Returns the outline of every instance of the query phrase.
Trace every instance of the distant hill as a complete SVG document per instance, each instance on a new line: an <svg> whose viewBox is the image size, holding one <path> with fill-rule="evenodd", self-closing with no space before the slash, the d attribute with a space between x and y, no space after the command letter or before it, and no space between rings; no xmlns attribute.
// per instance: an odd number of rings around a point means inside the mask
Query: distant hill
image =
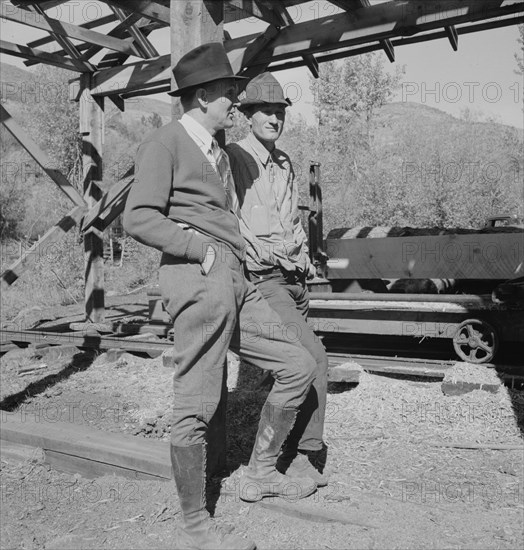
<svg viewBox="0 0 524 550"><path fill-rule="evenodd" d="M13 111L12 115L18 113L22 105L27 102L32 102L42 100L49 91L38 87L38 78L32 70L24 69L5 63L0 63L0 99L9 111L9 105ZM147 97L137 97L125 100L125 111L124 118L140 119L143 115L148 116L155 112L162 117L164 123L171 121L171 104L169 102ZM74 78L74 73L71 73L71 78Z"/></svg>

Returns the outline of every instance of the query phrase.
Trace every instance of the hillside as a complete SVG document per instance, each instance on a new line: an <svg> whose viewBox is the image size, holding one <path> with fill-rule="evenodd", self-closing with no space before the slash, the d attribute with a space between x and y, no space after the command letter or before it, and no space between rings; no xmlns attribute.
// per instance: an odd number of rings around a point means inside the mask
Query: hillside
<svg viewBox="0 0 524 550"><path fill-rule="evenodd" d="M57 92L52 86L40 84L37 76L33 71L22 69L6 63L0 63L0 100L7 110L16 115L20 112L22 106L46 100L47 95ZM135 120L156 113L161 117L164 123L168 122L171 118L171 106L169 102L147 97L138 97L126 100L124 119ZM113 113L116 107L106 109L110 117ZM71 78L74 78L74 73L71 73ZM108 101L109 106L113 105Z"/></svg>
<svg viewBox="0 0 524 550"><path fill-rule="evenodd" d="M379 143L388 143L392 139L390 129L404 125L409 125L415 121L426 124L430 127L439 124L460 125L470 123L433 107L413 102L394 102L386 105L377 112L377 133L376 138ZM21 105L44 100L47 94L52 93L50 89L40 85L34 72L30 70L25 70L6 63L0 63L0 99L7 109L11 108L14 114L19 113ZM171 104L167 95L164 95L165 101L149 97L137 97L126 100L123 121L140 120L143 116L147 117L156 112L161 117L164 124L171 120ZM493 122L475 122L474 124L484 125L491 131L496 132L515 127ZM517 128L521 140L524 136L523 128ZM108 114L114 114L116 107L107 109ZM291 120L297 114L290 110ZM71 73L72 79L75 74Z"/></svg>

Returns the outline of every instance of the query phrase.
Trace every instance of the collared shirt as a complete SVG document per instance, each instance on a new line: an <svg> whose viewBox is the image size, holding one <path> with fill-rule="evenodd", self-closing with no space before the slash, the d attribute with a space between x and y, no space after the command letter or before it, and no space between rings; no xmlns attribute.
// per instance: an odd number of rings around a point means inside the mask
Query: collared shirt
<svg viewBox="0 0 524 550"><path fill-rule="evenodd" d="M179 121L192 139L213 166L215 167L215 158L212 151L212 147L213 137L202 125L185 112Z"/></svg>
<svg viewBox="0 0 524 550"><path fill-rule="evenodd" d="M179 121L191 138L200 149L221 179L224 185L226 192L228 206L237 214L238 202L236 196L229 163L229 159L226 152L220 148L214 137L198 122L192 117L185 112ZM221 152L225 157L225 167L220 170L217 164L218 152Z"/></svg>
<svg viewBox="0 0 524 550"><path fill-rule="evenodd" d="M300 270L306 272L310 264L307 246L307 238L301 224L298 206L298 189L291 162L287 154L276 148L270 153L264 146L251 132L246 138L235 144L230 144L225 148L229 156L239 200L241 232L248 244L247 255L247 266L249 270L255 272L278 266L290 271Z"/></svg>

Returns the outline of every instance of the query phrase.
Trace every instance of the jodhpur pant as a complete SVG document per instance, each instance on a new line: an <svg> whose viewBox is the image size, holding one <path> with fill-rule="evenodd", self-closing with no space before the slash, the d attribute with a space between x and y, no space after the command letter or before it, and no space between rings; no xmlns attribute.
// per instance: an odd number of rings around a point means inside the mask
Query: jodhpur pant
<svg viewBox="0 0 524 550"><path fill-rule="evenodd" d="M187 446L202 443L206 440L207 428L219 404L225 373L224 366L228 347L253 364L272 373L276 380L267 400L270 404L296 410L306 398L313 381L316 365L311 355L300 343L289 337L279 318L252 283L245 278L240 261L224 246L217 246L217 257L209 273L204 276L199 263L191 263L173 258L164 261L160 269L159 282L165 307L174 322L174 408L170 442L177 446Z"/></svg>
<svg viewBox="0 0 524 550"><path fill-rule="evenodd" d="M327 394L327 382L328 360L326 352L322 342L307 323L307 318L309 307L309 294L305 283L295 280L287 280L282 273L275 274L263 279L252 278L261 293L271 306L279 315L285 327L288 337L300 342L310 353L316 361L315 379L306 399L301 407L294 427L287 444L297 445L298 449L306 451L319 451L322 447Z"/></svg>

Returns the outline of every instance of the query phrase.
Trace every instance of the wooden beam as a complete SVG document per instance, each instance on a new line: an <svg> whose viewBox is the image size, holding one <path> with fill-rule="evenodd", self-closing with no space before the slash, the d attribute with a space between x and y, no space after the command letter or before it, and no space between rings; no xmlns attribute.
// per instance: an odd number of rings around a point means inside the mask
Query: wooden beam
<svg viewBox="0 0 524 550"><path fill-rule="evenodd" d="M118 17L127 30L127 31L133 39L136 47L141 51L143 58L148 58L157 57L159 54L152 44L147 39L142 33L140 29L131 18L136 14L127 15L123 9L112 5L111 8Z"/></svg>
<svg viewBox="0 0 524 550"><path fill-rule="evenodd" d="M298 23L292 27L283 28L258 56L253 56L249 63L263 66L290 59L309 53L366 45L366 52L380 49L371 44L386 36L390 38L441 28L449 24L467 23L523 12L523 3L516 0L465 0L453 3L454 8L440 13L437 8L442 3L431 0L425 3L422 15L412 15L404 2L390 2L360 9L352 14L340 14L311 22ZM144 61L94 73L95 94L125 93L167 84L171 76L169 54L150 61ZM225 41L224 45L236 73L251 45L262 35L255 34ZM472 26L474 31L468 31L468 26L458 30L459 34L521 22L521 18L513 18L509 24L499 19ZM433 39L440 36L434 33L394 41L393 45L401 45ZM304 66L303 60L294 66ZM351 51L344 55L354 55ZM277 66L277 71L283 67Z"/></svg>
<svg viewBox="0 0 524 550"><path fill-rule="evenodd" d="M96 221L98 219L106 214L108 210L112 209L114 205L122 199L126 197L134 178L134 171L131 169L126 173L124 177L113 185L89 211L85 217L82 224L82 231L85 231L91 227Z"/></svg>
<svg viewBox="0 0 524 550"><path fill-rule="evenodd" d="M152 60L135 63L130 63L123 66L98 71L93 74L93 94L102 96L116 93L121 94L153 87L166 84L169 85L171 77L171 64L170 53Z"/></svg>
<svg viewBox="0 0 524 550"><path fill-rule="evenodd" d="M108 36L119 38L122 39L124 34L127 30L127 25L121 22L111 30L107 35ZM84 54L84 59L89 59L91 58L104 48L98 45L90 45ZM127 19L126 23L129 24L134 23L142 17L138 14L131 14ZM111 54L120 55L127 55L120 52L111 52Z"/></svg>
<svg viewBox="0 0 524 550"><path fill-rule="evenodd" d="M46 462L51 458L51 463L70 472L72 468L88 477L107 474L115 474L134 479L147 479L170 480L172 476L169 455L169 444L165 442L155 441L128 435L106 432L72 422L65 422L46 421L34 415L27 415L23 413L4 413L0 427L0 440L41 448L46 452ZM123 414L128 411L122 408L121 412L115 409L115 414Z"/></svg>
<svg viewBox="0 0 524 550"><path fill-rule="evenodd" d="M112 50L130 54L140 57L135 47L132 43L132 39L122 40L107 36L101 33L81 27L65 22L54 19L43 20L41 16L34 12L18 9L8 2L4 2L0 4L0 18L15 22L62 36L83 41L103 47Z"/></svg>
<svg viewBox="0 0 524 550"><path fill-rule="evenodd" d="M1 279L3 285L12 285L28 268L33 266L38 260L48 255L52 255L54 250L52 245L60 240L69 230L78 225L86 209L76 205L72 210L55 225L51 228L17 260L9 266L2 272Z"/></svg>
<svg viewBox="0 0 524 550"><path fill-rule="evenodd" d="M128 55L116 52L109 52L99 61L98 66L99 70L106 68L110 68L123 65L127 60L129 56ZM141 21L137 22L137 26L145 37L147 37L155 30L162 27L159 23L153 22L144 18Z"/></svg>
<svg viewBox="0 0 524 550"><path fill-rule="evenodd" d="M102 0L107 4L137 13L151 20L162 23L166 26L170 26L170 9L168 5L157 1L147 0Z"/></svg>
<svg viewBox="0 0 524 550"><path fill-rule="evenodd" d="M317 61L312 54L307 54L302 56L302 58L312 74L314 78L319 78L319 66ZM283 5L279 4L274 4L275 8L278 12L280 16L286 23L286 25L291 26L295 24L295 23L289 13Z"/></svg>
<svg viewBox="0 0 524 550"><path fill-rule="evenodd" d="M255 0L226 0L224 3L224 16L227 12L228 16L225 22L230 22L249 17L255 17L270 24L278 27L286 24L285 22L277 11L269 8L264 4ZM272 6L278 6L278 4L272 4Z"/></svg>
<svg viewBox="0 0 524 550"><path fill-rule="evenodd" d="M66 37L55 33L50 33L53 38L63 49L65 53L69 55L72 61L80 72L93 72L96 68L89 63L81 59L81 55L74 44ZM30 4L34 11L41 16L44 20L50 24L52 24L51 19L47 16L45 12L38 3L34 2Z"/></svg>
<svg viewBox="0 0 524 550"><path fill-rule="evenodd" d="M165 84L153 87L143 90L139 90L131 92L126 93L121 95L122 99L127 99L135 97L146 96L159 93L168 93L171 89L171 84L167 80Z"/></svg>
<svg viewBox="0 0 524 550"><path fill-rule="evenodd" d="M455 235L390 237L378 238L327 238L329 279L464 279L505 280L524 275L524 229L522 232L494 233L474 233Z"/></svg>
<svg viewBox="0 0 524 550"><path fill-rule="evenodd" d="M458 51L458 36L456 28L453 26L446 26L445 29L446 34L454 51Z"/></svg>
<svg viewBox="0 0 524 550"><path fill-rule="evenodd" d="M314 53L369 43L373 41L411 35L462 23L468 23L524 12L523 3L519 0L456 0L443 3L437 0L427 0L424 4L400 2L387 2L345 13L301 23L281 29L278 36L266 51L260 62L273 62L288 59L310 53ZM230 40L224 43L229 54L240 53L259 35L254 34Z"/></svg>
<svg viewBox="0 0 524 550"><path fill-rule="evenodd" d="M116 17L113 13L96 20L87 22L82 24L78 26L82 28L90 29L105 25L110 23L116 21ZM48 36L39 39L26 44L30 47L37 47L53 42L52 38ZM56 52L51 53L58 53L58 51L54 51Z"/></svg>
<svg viewBox="0 0 524 550"><path fill-rule="evenodd" d="M65 3L69 0L12 0L13 5L19 6L24 9L28 9L29 5L34 3L40 5L44 10L51 9Z"/></svg>
<svg viewBox="0 0 524 550"><path fill-rule="evenodd" d="M33 64L42 63L55 66L60 68L77 72L81 72L75 63L71 59L42 50L1 40L0 41L0 53L8 54L13 56L22 58L34 62ZM81 70L86 71L89 69L85 68Z"/></svg>
<svg viewBox="0 0 524 550"><path fill-rule="evenodd" d="M53 168L53 163L46 153L39 148L39 147L19 125L11 116L4 107L0 104L0 121L5 127L19 142L22 146L29 154L42 168L45 172L59 187L70 199L75 204L82 207L86 206L84 199L61 172L57 168Z"/></svg>
<svg viewBox="0 0 524 550"><path fill-rule="evenodd" d="M258 57L263 53L265 49L275 38L278 34L278 29L270 24L264 32L257 36L257 38L239 55L234 58L230 56L229 57L233 70L237 74L242 72L242 76L244 76L252 78L264 71L268 64L261 64L260 70L257 71L259 65L256 61ZM255 72L246 70L249 67L256 67Z"/></svg>
<svg viewBox="0 0 524 550"><path fill-rule="evenodd" d="M466 34L521 24L524 24L524 17L520 17L506 18L502 20L494 20L486 22L463 26L456 29L458 35ZM373 44L365 46L352 48L335 52L331 54L325 54L317 57L319 63L377 51L381 48L379 44ZM405 38L401 38L391 41L394 47L402 46L446 38L447 36L445 31L437 31L421 35ZM271 69L274 73L281 70L287 70L304 66L304 61L295 61L287 62L272 66Z"/></svg>
<svg viewBox="0 0 524 550"><path fill-rule="evenodd" d="M331 3L347 11L358 9L364 7L371 7L370 0L330 0ZM380 44L382 48L385 52L391 63L395 62L395 55L393 46L390 39L386 39L384 40L380 40Z"/></svg>
<svg viewBox="0 0 524 550"><path fill-rule="evenodd" d="M102 180L102 160L104 133L104 99L91 97L91 75L81 75L81 82L82 95L80 101L80 132L82 136L83 170L83 180L84 198L89 208L94 206L102 194L95 182ZM96 324L105 321L104 289L103 228L95 223L84 235L85 267L85 299L86 319Z"/></svg>

